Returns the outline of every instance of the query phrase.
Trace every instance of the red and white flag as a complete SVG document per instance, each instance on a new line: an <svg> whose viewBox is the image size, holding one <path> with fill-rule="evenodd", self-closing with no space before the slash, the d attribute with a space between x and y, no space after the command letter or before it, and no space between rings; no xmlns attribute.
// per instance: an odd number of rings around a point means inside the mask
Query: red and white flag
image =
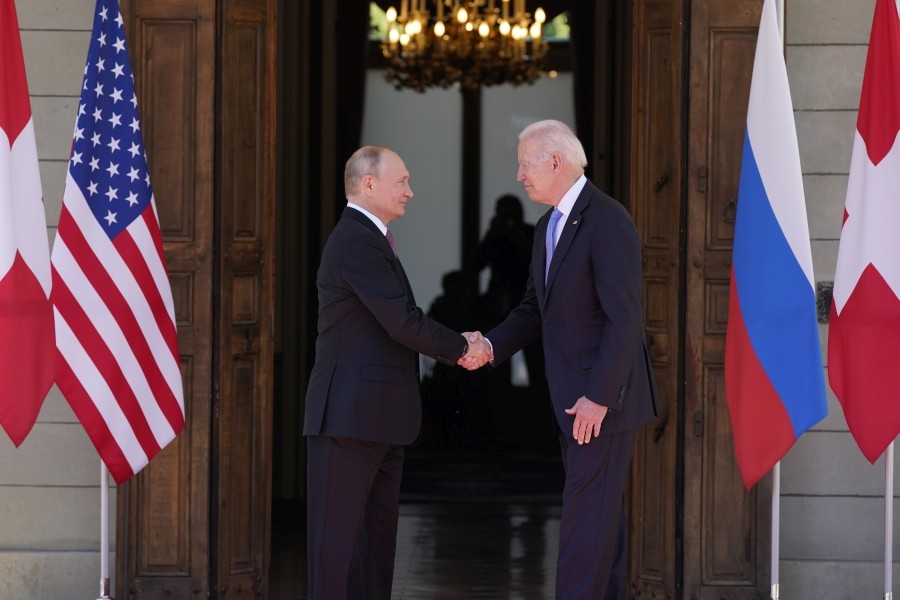
<svg viewBox="0 0 900 600"><path fill-rule="evenodd" d="M862 88L835 279L829 331L828 358L829 382L841 404L851 433L867 459L873 463L900 432L900 139L900 20L894 0L876 0L875 10Z"/></svg>
<svg viewBox="0 0 900 600"><path fill-rule="evenodd" d="M173 304L145 153L123 23L117 0L98 0L77 116L57 236L51 257L57 348L56 382L118 484L142 469L184 426L184 402Z"/></svg>
<svg viewBox="0 0 900 600"><path fill-rule="evenodd" d="M51 284L50 257L33 122L14 0L0 0L0 423L15 445L19 446L33 427L44 399L53 382L54 362L54 342L53 313L49 298Z"/></svg>

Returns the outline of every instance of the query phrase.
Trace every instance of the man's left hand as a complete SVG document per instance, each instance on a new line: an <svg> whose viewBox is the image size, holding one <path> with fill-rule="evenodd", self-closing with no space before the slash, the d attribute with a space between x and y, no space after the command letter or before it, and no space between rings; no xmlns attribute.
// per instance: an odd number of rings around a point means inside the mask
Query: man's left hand
<svg viewBox="0 0 900 600"><path fill-rule="evenodd" d="M578 399L573 407L564 411L568 414L574 414L575 418L573 426L573 436L579 445L589 443L592 433L594 438L599 435L602 423L608 412L608 408L591 401L584 396Z"/></svg>

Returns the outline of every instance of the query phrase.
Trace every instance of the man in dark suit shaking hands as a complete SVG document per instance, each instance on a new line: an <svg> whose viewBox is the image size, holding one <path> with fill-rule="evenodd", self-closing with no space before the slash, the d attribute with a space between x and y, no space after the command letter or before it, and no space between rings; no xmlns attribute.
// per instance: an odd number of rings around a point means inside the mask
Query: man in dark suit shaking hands
<svg viewBox="0 0 900 600"><path fill-rule="evenodd" d="M354 152L345 167L345 193L349 202L324 247L317 277L319 312L315 362L307 389L304 434L307 438L309 599L314 600L370 599L389 600L391 594L404 446L414 441L420 432L421 416L417 354L426 354L445 364L456 364L463 357L473 365L485 364L487 348L481 336L466 337L426 317L416 305L387 224L404 215L407 202L413 197L408 172L400 156L385 147L367 146Z"/></svg>
<svg viewBox="0 0 900 600"><path fill-rule="evenodd" d="M530 200L554 207L536 225L529 279L523 300L500 325L484 335L493 346L493 359L502 362L542 333L546 373L554 412L559 426L565 477L556 582L556 598L568 600L625 600L627 596L626 567L626 528L623 499L637 428L656 415L656 394L643 331L641 247L633 221L623 206L596 188L583 174L588 161L580 141L564 123L550 120L533 123L519 135L517 180L523 183Z"/></svg>

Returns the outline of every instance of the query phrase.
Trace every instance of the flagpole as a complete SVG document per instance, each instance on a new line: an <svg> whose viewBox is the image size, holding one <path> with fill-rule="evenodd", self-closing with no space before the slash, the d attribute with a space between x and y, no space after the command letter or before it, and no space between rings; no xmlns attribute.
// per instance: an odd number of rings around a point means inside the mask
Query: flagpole
<svg viewBox="0 0 900 600"><path fill-rule="evenodd" d="M101 495L100 502L101 517L100 536L100 595L98 600L110 600L109 555L109 474L105 464L101 459L100 464L100 491Z"/></svg>
<svg viewBox="0 0 900 600"><path fill-rule="evenodd" d="M888 446L885 455L885 517L884 560L884 600L892 600L892 557L893 503L893 494L894 483L893 479L894 465L894 444L892 441Z"/></svg>
<svg viewBox="0 0 900 600"><path fill-rule="evenodd" d="M772 495L771 540L771 600L779 600L780 590L780 575L779 571L780 549L780 460L774 466L772 471L773 477ZM786 41L784 33L785 13L785 0L775 0L777 24L783 50L786 46Z"/></svg>
<svg viewBox="0 0 900 600"><path fill-rule="evenodd" d="M773 478L772 495L771 542L771 600L779 600L779 558L780 536L780 461L774 465L772 470Z"/></svg>

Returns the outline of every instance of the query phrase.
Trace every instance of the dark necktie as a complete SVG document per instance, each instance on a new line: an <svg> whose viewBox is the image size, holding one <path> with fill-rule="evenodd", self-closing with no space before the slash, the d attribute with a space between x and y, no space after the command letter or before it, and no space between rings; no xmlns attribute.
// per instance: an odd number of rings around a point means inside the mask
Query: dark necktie
<svg viewBox="0 0 900 600"><path fill-rule="evenodd" d="M546 255L545 278L545 283L548 275L553 253L556 245L556 239L555 232L559 219L562 217L563 213L556 208L554 208L548 225L546 239Z"/></svg>
<svg viewBox="0 0 900 600"><path fill-rule="evenodd" d="M391 231L389 230L388 229L385 235L388 242L395 256L398 256L397 250L395 244L394 238Z"/></svg>

